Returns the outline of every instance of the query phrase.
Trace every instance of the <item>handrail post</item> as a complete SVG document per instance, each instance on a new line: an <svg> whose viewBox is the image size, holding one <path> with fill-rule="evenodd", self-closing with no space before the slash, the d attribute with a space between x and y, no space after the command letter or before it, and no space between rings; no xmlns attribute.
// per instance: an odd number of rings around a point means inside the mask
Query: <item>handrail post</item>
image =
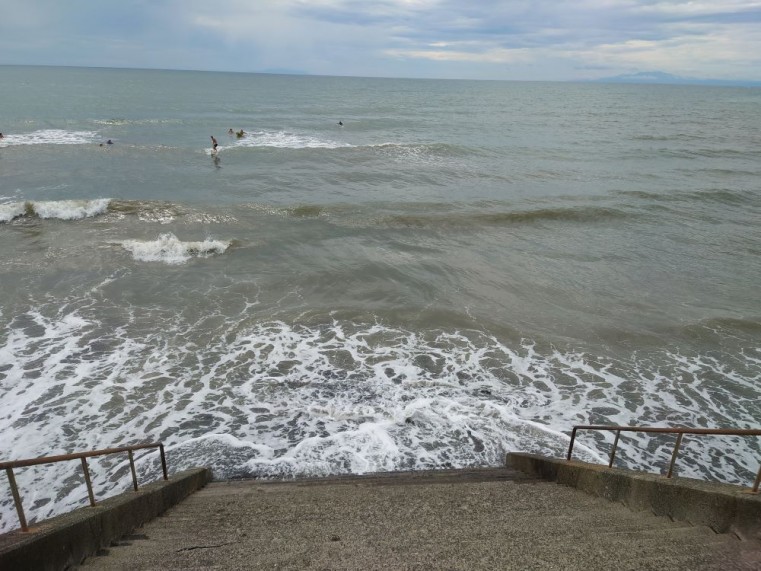
<svg viewBox="0 0 761 571"><path fill-rule="evenodd" d="M168 480L167 466L166 461L165 453L163 443L160 443L159 446L161 461L163 474L163 478L164 480Z"/></svg>
<svg viewBox="0 0 761 571"><path fill-rule="evenodd" d="M576 435L577 427L573 427L568 451L567 456L567 461L570 461L571 459L572 452Z"/></svg>
<svg viewBox="0 0 761 571"><path fill-rule="evenodd" d="M617 447L617 445L619 441L621 431L617 430L611 453L609 462L608 466L609 468L613 466L613 464Z"/></svg>
<svg viewBox="0 0 761 571"><path fill-rule="evenodd" d="M683 433L679 432L672 455L672 457L668 472L665 478L671 478L672 476L673 470L678 453L681 442L683 437Z"/></svg>
<svg viewBox="0 0 761 571"><path fill-rule="evenodd" d="M18 489L12 469L13 468L6 468L6 472L11 489L14 502L16 508L22 531L27 533L28 528L24 513L22 504Z"/></svg>
<svg viewBox="0 0 761 571"><path fill-rule="evenodd" d="M86 458L81 456L81 462L83 470L88 492L89 499L91 507L95 507L96 503L94 497L91 481L88 468Z"/></svg>
<svg viewBox="0 0 761 571"><path fill-rule="evenodd" d="M621 432L636 432L666 434L676 434L677 437L668 471L665 477L670 479L674 473L675 465L683 438L685 434L696 435L722 435L745 436L761 436L761 429L741 429L733 428L727 429L717 428L663 427L641 426L590 425L573 425L566 460L570 462L572 455L577 430L616 431L616 435L610 455L608 467L613 467ZM758 494L761 487L761 465L749 493Z"/></svg>
<svg viewBox="0 0 761 571"><path fill-rule="evenodd" d="M84 477L87 488L90 506L95 507L96 503L91 479L86 458L127 452L129 456L130 468L132 475L134 491L138 491L138 482L136 469L134 461L134 451L157 448L160 450L163 477L164 481L169 479L165 452L163 444L159 442L148 443L67 454L56 455L10 461L0 461L0 470L5 469L11 490L22 531L29 531L17 483L12 469L45 464L51 464L79 459L81 463Z"/></svg>
<svg viewBox="0 0 761 571"><path fill-rule="evenodd" d="M139 491L138 490L138 482L134 462L133 450L128 450L128 454L130 465L133 482L133 487L135 492Z"/></svg>

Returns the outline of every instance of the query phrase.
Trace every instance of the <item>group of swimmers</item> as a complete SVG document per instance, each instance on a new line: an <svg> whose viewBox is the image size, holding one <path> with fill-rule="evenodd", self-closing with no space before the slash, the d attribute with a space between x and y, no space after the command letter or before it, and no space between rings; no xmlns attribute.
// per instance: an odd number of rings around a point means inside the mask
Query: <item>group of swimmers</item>
<svg viewBox="0 0 761 571"><path fill-rule="evenodd" d="M236 132L231 128L227 131L229 136L235 135L238 139L243 138L246 134L242 128ZM210 136L212 143L212 152L217 153L218 143L216 139L212 134ZM339 120L338 125L343 127L343 122ZM2 137L2 134L0 134L0 137Z"/></svg>
<svg viewBox="0 0 761 571"><path fill-rule="evenodd" d="M246 134L242 128L236 132L231 128L227 131L229 136L235 135L238 139L243 138ZM212 135L210 136L212 143L212 149L214 153L217 153L218 143L215 137Z"/></svg>
<svg viewBox="0 0 761 571"><path fill-rule="evenodd" d="M243 138L246 134L243 129L241 129L235 133L231 127L228 131L228 135L234 135L238 138ZM213 151L216 152L218 147L218 143L214 136L211 136ZM110 139L104 144L108 145L112 145L113 143L111 139ZM343 126L342 120L338 122L338 126ZM4 136L0 131L0 139L4 139ZM104 145L103 143L100 143L100 147Z"/></svg>

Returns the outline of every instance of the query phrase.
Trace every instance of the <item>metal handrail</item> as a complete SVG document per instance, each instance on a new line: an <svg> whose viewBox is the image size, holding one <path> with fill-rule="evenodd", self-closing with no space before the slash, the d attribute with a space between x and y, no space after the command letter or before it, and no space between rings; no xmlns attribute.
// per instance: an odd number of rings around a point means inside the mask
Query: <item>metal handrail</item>
<svg viewBox="0 0 761 571"><path fill-rule="evenodd" d="M0 462L0 469L5 469L10 485L15 505L21 526L21 530L25 532L29 530L15 478L12 468L17 468L45 464L55 463L79 459L82 465L89 498L90 506L94 507L96 504L86 459L94 457L127 452L130 464L134 491L138 492L138 482L134 462L133 451L154 448L159 448L164 480L168 480L168 477L164 447L162 443L148 443L143 444L68 454L10 461Z"/></svg>
<svg viewBox="0 0 761 571"><path fill-rule="evenodd" d="M567 457L567 461L571 460L572 453L577 430L592 430L615 431L616 435L610 457L608 467L612 467L621 432L636 432L655 433L678 434L666 478L671 478L675 463L684 434L709 435L754 436L761 436L761 429L722 429L675 427L676 428L597 425L574 425L572 432ZM760 467L750 493L758 494L761 481L761 465Z"/></svg>

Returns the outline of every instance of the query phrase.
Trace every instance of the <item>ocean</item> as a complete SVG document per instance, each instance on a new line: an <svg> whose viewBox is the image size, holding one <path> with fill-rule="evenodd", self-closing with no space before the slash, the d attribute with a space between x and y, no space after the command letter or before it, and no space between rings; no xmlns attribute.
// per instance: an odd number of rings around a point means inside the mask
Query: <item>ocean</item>
<svg viewBox="0 0 761 571"><path fill-rule="evenodd" d="M3 78L0 129L0 461L154 441L165 443L170 471L209 465L217 478L287 478L349 473L499 465L510 450L564 456L574 423L757 428L761 425L761 88L349 78L175 71L0 66ZM758 469L761 451L757 438L685 437L677 467L679 475L750 485ZM15 470L29 520L42 519L88 502L78 462ZM657 472L668 466L674 437L623 436L615 465ZM131 487L125 456L89 461L98 499ZM580 433L574 454L578 459L606 463L613 434ZM7 483L0 483L0 532L18 526ZM157 454L149 451L137 460L142 482L159 478Z"/></svg>

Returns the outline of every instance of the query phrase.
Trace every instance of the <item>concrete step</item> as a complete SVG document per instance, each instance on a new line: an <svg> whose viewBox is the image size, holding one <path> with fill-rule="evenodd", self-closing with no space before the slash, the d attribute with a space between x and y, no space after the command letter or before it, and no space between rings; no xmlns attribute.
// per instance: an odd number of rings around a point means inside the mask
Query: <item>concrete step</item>
<svg viewBox="0 0 761 571"><path fill-rule="evenodd" d="M83 570L211 569L503 569L571 571L665 569L683 570L744 569L744 559L755 557L761 550L726 535L717 535L706 527L694 527L603 500L557 484L512 477L502 469L492 472L476 471L458 479L457 474L406 474L300 482L247 482L213 483L109 549L107 555L86 559Z"/></svg>
<svg viewBox="0 0 761 571"><path fill-rule="evenodd" d="M453 485L443 494L437 491L423 492L410 496L407 490L358 488L314 490L302 495L291 495L289 486L296 484L213 484L184 501L182 513L175 516L195 519L200 512L205 516L224 520L226 514L238 508L240 502L257 501L260 516L265 518L272 514L279 519L285 517L277 502L287 500L293 508L292 513L301 520L317 517L326 518L321 502L333 502L335 516L341 518L341 504L348 510L360 497L374 503L373 509L378 512L393 510L411 517L437 511L444 508L464 518L470 511L482 509L494 510L503 509L508 518L559 516L562 512L578 521L588 518L593 525L599 509L611 510L614 505L606 500L551 483L532 484L532 489L508 483L484 483L474 487ZM623 524L630 521L640 522L649 517L653 525L690 525L685 522L674 523L667 518L655 516L648 512L636 513L620 505L618 521ZM382 496L387 502L377 501Z"/></svg>

